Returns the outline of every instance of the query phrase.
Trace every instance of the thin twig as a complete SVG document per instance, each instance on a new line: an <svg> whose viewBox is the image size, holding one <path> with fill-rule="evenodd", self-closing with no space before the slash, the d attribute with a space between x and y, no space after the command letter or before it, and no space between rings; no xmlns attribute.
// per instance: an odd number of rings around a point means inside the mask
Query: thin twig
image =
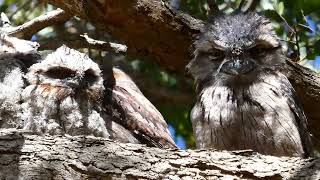
<svg viewBox="0 0 320 180"><path fill-rule="evenodd" d="M86 48L98 50L103 51L110 51L118 53L123 53L127 51L127 46L121 44L92 39L86 34L78 36L77 35L77 39L62 40L52 39L48 39L44 42L39 42L40 46L39 50L52 50L57 48L64 44L72 48L78 49L82 48Z"/></svg>
<svg viewBox="0 0 320 180"><path fill-rule="evenodd" d="M296 45L299 52L301 51L299 51L300 49L298 43L299 39L297 31L297 27L295 26L294 25L295 37L294 35L295 39Z"/></svg>
<svg viewBox="0 0 320 180"><path fill-rule="evenodd" d="M298 27L294 26L294 30L295 34L294 32L295 44L296 48L297 46L296 54L298 59L300 59L300 49L299 40L299 36L297 32L297 28Z"/></svg>
<svg viewBox="0 0 320 180"><path fill-rule="evenodd" d="M297 31L297 27L295 26L292 28L283 16L281 15L276 11L275 11L279 17L283 20L290 31L289 37L290 39L290 43L293 35L294 39L293 43L297 48L297 50L296 50L293 48L292 48L294 52L295 57L292 57L296 59L296 58L300 59L300 48L299 43L298 39L299 41L299 36Z"/></svg>
<svg viewBox="0 0 320 180"><path fill-rule="evenodd" d="M302 27L306 28L312 32L314 32L314 30L309 26L308 21L305 15L304 14L303 10L301 8L301 13L305 22L305 24L306 24L308 25L304 25L299 23L298 25L302 26Z"/></svg>
<svg viewBox="0 0 320 180"><path fill-rule="evenodd" d="M280 41L284 41L285 42L294 44L295 42L291 40L280 39Z"/></svg>
<svg viewBox="0 0 320 180"><path fill-rule="evenodd" d="M287 27L288 27L291 32L295 33L294 29L293 29L282 15L281 15L276 11L275 11L279 17L283 20L283 23L284 21Z"/></svg>
<svg viewBox="0 0 320 180"><path fill-rule="evenodd" d="M314 32L314 30L309 26L299 23L298 24L298 25L309 30L310 32Z"/></svg>

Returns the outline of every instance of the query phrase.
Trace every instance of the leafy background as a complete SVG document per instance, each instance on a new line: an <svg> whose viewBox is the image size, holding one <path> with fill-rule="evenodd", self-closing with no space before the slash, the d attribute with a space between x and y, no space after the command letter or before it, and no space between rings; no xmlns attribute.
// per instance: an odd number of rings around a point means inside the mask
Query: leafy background
<svg viewBox="0 0 320 180"><path fill-rule="evenodd" d="M183 76L168 72L156 64L151 61L146 62L123 55L114 54L111 52L102 52L90 49L80 49L89 54L94 60L107 63L111 63L116 66L119 66L131 75L143 92L160 111L168 122L170 130L180 148L194 148L195 146L189 114L195 98L193 90L193 81ZM287 55L294 61L313 70L320 74L320 2L319 0L260 0L256 9L260 13L270 18L276 31L287 50ZM77 38L81 34L86 33L91 37L102 40L111 41L115 40L108 34L99 32L90 23L75 17L65 23L46 28L41 31L32 37L32 40L45 44L53 40L58 41L72 40ZM0 0L0 11L6 13L14 25L19 25L40 15L55 8L47 4L42 0ZM193 16L206 20L208 13L208 5L206 0L171 0L170 3L177 9L187 12ZM239 6L241 0L227 0L225 1L217 0L220 9L226 12L231 12ZM44 49L43 54L50 52Z"/></svg>

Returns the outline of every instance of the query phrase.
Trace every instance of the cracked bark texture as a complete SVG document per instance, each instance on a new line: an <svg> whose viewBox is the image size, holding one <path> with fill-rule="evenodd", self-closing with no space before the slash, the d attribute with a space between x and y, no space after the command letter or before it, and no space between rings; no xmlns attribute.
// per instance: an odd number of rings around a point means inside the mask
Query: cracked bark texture
<svg viewBox="0 0 320 180"><path fill-rule="evenodd" d="M188 15L176 10L169 6L167 2L163 0L119 0L115 1L101 0L48 0L46 1L68 12L90 21L99 29L107 32L127 45L128 49L127 53L132 56L156 61L163 67L169 70L180 73L184 72L185 65L191 60L193 49L192 44L204 26L203 22ZM314 146L320 151L320 113L319 109L320 101L320 77L315 73L301 66L288 61L286 68L288 78L294 87L305 111L313 138Z"/></svg>
<svg viewBox="0 0 320 180"><path fill-rule="evenodd" d="M6 129L0 131L0 179L101 179L218 179L298 179L304 178L313 179L320 179L320 159L303 159L297 158L265 156L247 151L238 151L232 152L208 150L167 150L155 148L150 148L143 145L135 144L126 144L113 142L102 138L90 137L61 137L28 135L28 133L22 130Z"/></svg>

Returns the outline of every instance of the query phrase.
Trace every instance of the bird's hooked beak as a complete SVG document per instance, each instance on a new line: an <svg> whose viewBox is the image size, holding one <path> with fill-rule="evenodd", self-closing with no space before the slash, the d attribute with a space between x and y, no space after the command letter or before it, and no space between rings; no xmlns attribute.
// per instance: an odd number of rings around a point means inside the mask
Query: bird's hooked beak
<svg viewBox="0 0 320 180"><path fill-rule="evenodd" d="M71 78L67 79L67 83L68 83L70 87L74 88L78 88L81 87L84 76L84 73L77 73L77 75L76 73L72 79Z"/></svg>
<svg viewBox="0 0 320 180"><path fill-rule="evenodd" d="M227 74L235 76L242 75L246 74L250 72L254 69L255 65L255 64L252 60L248 59L233 58L235 59L231 59L223 63L221 68L221 72L223 72Z"/></svg>

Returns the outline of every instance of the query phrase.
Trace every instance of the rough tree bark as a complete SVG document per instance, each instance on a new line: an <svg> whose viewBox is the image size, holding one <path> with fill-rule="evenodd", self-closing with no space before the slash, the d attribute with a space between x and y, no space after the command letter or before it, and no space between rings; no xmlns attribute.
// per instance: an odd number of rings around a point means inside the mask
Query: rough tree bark
<svg viewBox="0 0 320 180"><path fill-rule="evenodd" d="M86 19L95 24L96 27L111 34L128 46L127 54L142 58L156 60L159 64L168 69L180 73L184 72L185 65L189 62L192 57L192 43L203 28L203 22L188 15L176 10L169 6L167 2L160 0L119 0L115 1L101 0L46 0L50 3L82 18ZM320 77L314 72L289 61L286 68L288 77L295 88L301 101L309 122L309 128L313 136L314 144L319 151L320 149L320 113L319 109L320 101Z"/></svg>
<svg viewBox="0 0 320 180"><path fill-rule="evenodd" d="M306 159L283 157L266 156L254 153L250 151L237 151L233 152L209 150L205 151L201 150L166 150L155 148L150 148L143 145L116 143L102 138L90 137L60 137L27 135L27 132L19 131L11 129L0 130L0 179L16 179L20 178L27 179L108 179L218 179L286 179L290 178L295 179L307 178L312 179L320 179L320 159Z"/></svg>

